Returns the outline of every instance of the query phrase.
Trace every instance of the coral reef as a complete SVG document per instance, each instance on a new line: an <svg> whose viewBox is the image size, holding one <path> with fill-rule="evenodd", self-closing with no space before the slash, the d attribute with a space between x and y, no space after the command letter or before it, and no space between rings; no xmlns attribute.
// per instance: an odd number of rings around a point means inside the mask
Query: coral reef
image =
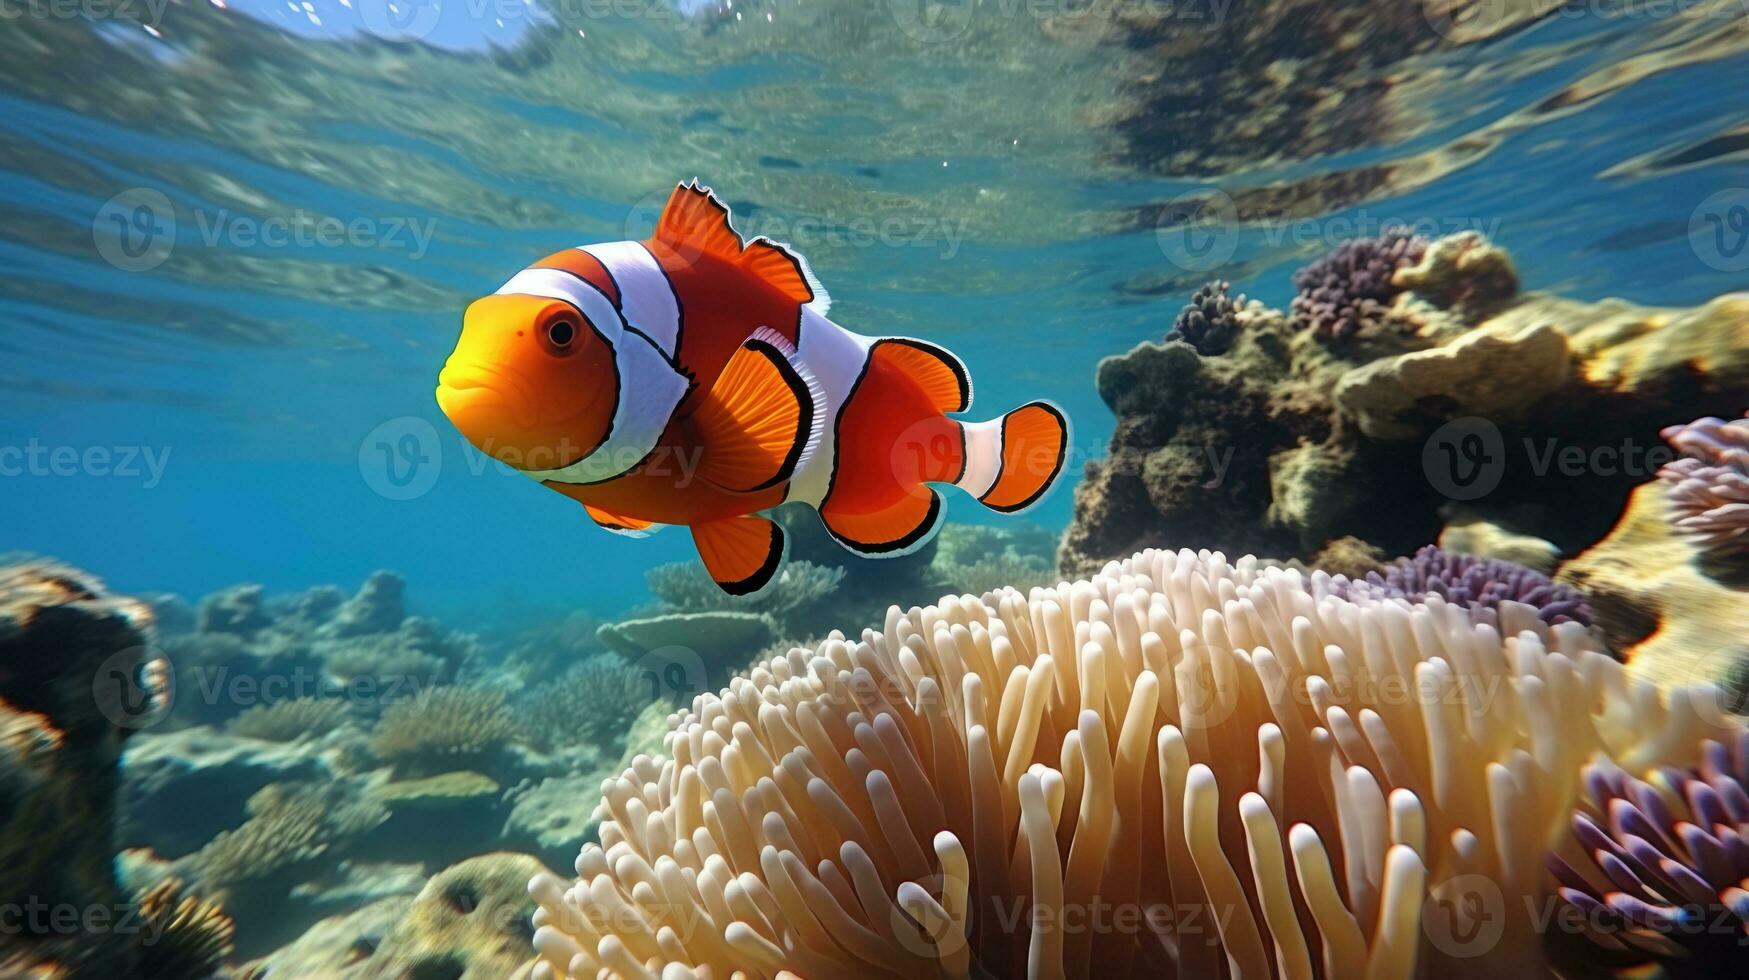
<svg viewBox="0 0 1749 980"><path fill-rule="evenodd" d="M231 922L217 906L183 893L180 883L166 882L133 897L117 878L115 862L120 760L126 742L136 729L160 720L174 695L169 669L154 651L151 613L145 604L108 595L99 581L75 569L40 560L0 568L0 893L16 904L0 936L0 976L159 978L190 980L210 976L229 950ZM77 929L68 929L64 911L76 912Z"/></svg>
<svg viewBox="0 0 1749 980"><path fill-rule="evenodd" d="M415 894L384 897L349 913L318 921L294 941L235 972L238 980L382 980L386 978L452 978L456 980L519 980L526 977L530 958L528 920L533 906L526 894L526 881L543 870L539 861L522 854L495 852L469 858L424 881Z"/></svg>
<svg viewBox="0 0 1749 980"><path fill-rule="evenodd" d="M245 737L274 742L291 742L327 734L349 723L353 712L343 700L305 697L251 707L227 723L227 731Z"/></svg>
<svg viewBox="0 0 1749 980"><path fill-rule="evenodd" d="M1229 296L1230 282L1218 280L1209 282L1193 293L1187 305L1181 309L1166 337L1167 341L1177 340L1190 344L1200 355L1211 356L1222 354L1230 349L1240 329L1236 313L1246 305L1246 297L1242 294L1234 298Z"/></svg>
<svg viewBox="0 0 1749 980"><path fill-rule="evenodd" d="M483 688L444 686L422 691L412 698L392 704L383 713L371 738L371 748L379 758L405 772L428 773L486 761L522 733L516 717L502 691Z"/></svg>
<svg viewBox="0 0 1749 980"><path fill-rule="evenodd" d="M180 690L202 695L179 699L172 723L219 724L256 705L299 698L382 699L406 689L453 682L480 650L473 636L441 628L429 619L405 614L403 580L392 572L378 571L352 597L329 585L273 599L258 585L238 585L205 597L198 605L192 630L165 634L163 641Z"/></svg>
<svg viewBox="0 0 1749 980"><path fill-rule="evenodd" d="M1749 620L1749 582L1716 579L1689 537L1677 530L1665 482L1654 480L1637 488L1615 529L1603 541L1562 565L1555 578L1586 593L1612 649L1622 652L1634 674L1668 685L1729 680L1740 663L1749 663L1749 642L1743 627Z"/></svg>
<svg viewBox="0 0 1749 980"><path fill-rule="evenodd" d="M1742 883L1749 878L1749 792L1749 736L1740 732L1730 745L1706 741L1700 768L1659 770L1643 781L1607 764L1586 768L1583 807L1572 817L1572 851L1585 857L1572 863L1556 853L1548 857L1562 899L1579 912L1588 938L1607 950L1629 953L1647 962L1663 965L1678 976L1740 976L1749 971L1749 950L1743 939L1749 932L1749 894Z"/></svg>
<svg viewBox="0 0 1749 980"><path fill-rule="evenodd" d="M1675 420L1738 414L1749 383L1749 294L1729 294L1692 309L1647 309L1613 299L1590 303L1519 291L1517 274L1505 250L1471 232L1430 242L1411 265L1412 239L1349 244L1298 274L1307 289L1291 316L1254 302L1231 312L1238 332L1226 352L1209 356L1182 342L1145 343L1099 364L1098 393L1117 417L1108 456L1088 463L1057 559L1064 575L1083 576L1141 548L1170 544L1307 560L1343 537L1386 555L1402 555L1439 538L1443 526L1490 524L1551 555L1575 555L1608 534L1634 488L1654 475L1655 433ZM1337 343L1294 324L1309 317L1348 337Z"/></svg>
<svg viewBox="0 0 1749 980"><path fill-rule="evenodd" d="M281 876L284 872L319 859L346 840L370 830L388 818L387 810L359 788L346 782L332 781L320 783L272 783L254 794L247 803L248 818L239 828L222 832L183 862L193 880L209 891L228 888L244 883Z"/></svg>
<svg viewBox="0 0 1749 980"><path fill-rule="evenodd" d="M162 711L169 691L158 686L165 675L151 649L151 616L144 604L107 595L101 583L83 572L43 560L0 568L0 892L10 903L28 898L47 907L119 909L125 898L112 864L119 780L117 767L125 742L138 725L148 723ZM0 937L0 974L59 976L66 972L124 976L137 956L129 937L108 930L86 937L72 935L39 916L26 918L15 914Z"/></svg>
<svg viewBox="0 0 1749 980"><path fill-rule="evenodd" d="M1359 239L1348 242L1293 274L1293 284L1299 291L1290 304L1290 323L1295 329L1309 330L1325 341L1343 341L1367 331L1414 325L1393 322L1391 303L1402 290L1393 280L1398 270L1418 264L1427 248L1428 240L1399 230L1388 230L1376 238ZM1199 353L1220 353L1200 349Z"/></svg>
<svg viewBox="0 0 1749 980"><path fill-rule="evenodd" d="M1255 976L1413 976L1420 967L1531 976L1545 960L1536 908L1551 896L1541 859L1565 833L1588 760L1608 758L1630 773L1701 764L1702 740L1741 738L1710 687L1669 692L1630 678L1579 623L1546 624L1523 605L1502 603L1498 630L1434 594L1417 603L1329 594L1327 577L1217 554L1142 552L1083 582L889 612L883 629L765 662L673 717L662 761L642 754L602 790L600 844L583 848L574 884L543 873L532 880L540 977L690 975L689 967L805 975L1112 976ZM1095 903L1136 928L1077 929ZM1440 944L1488 929L1488 943Z"/></svg>
<svg viewBox="0 0 1749 980"><path fill-rule="evenodd" d="M269 742L201 726L169 732L146 732L131 740L123 759L121 844L150 847L164 857L178 858L198 849L219 832L243 822L249 797L273 783L325 782L338 776L334 765L318 747L307 743ZM200 807L189 807L189 800L201 801Z"/></svg>
<svg viewBox="0 0 1749 980"><path fill-rule="evenodd" d="M1741 559L1749 569L1749 417L1729 422L1710 416L1688 424L1666 428L1660 434L1684 456L1665 465L1657 475L1667 483L1676 526L1711 556L1724 560Z"/></svg>
<svg viewBox="0 0 1749 980"><path fill-rule="evenodd" d="M172 877L141 894L137 899L145 933L156 937L154 941L141 943L135 967L138 976L155 980L209 980L232 952L235 928L229 917L216 905L186 892L182 883Z"/></svg>
<svg viewBox="0 0 1749 980"><path fill-rule="evenodd" d="M1557 583L1542 573L1506 560L1449 552L1431 544L1418 550L1414 556L1391 563L1381 572L1370 572L1364 579L1345 583L1341 587L1351 597L1359 594L1421 601L1434 594L1447 602L1468 609L1477 621L1498 625L1497 612L1502 602L1516 602L1531 607L1542 621L1551 624L1573 621L1590 627L1593 615L1583 595L1571 586Z"/></svg>
<svg viewBox="0 0 1749 980"><path fill-rule="evenodd" d="M618 655L599 655L581 663L565 675L528 693L520 711L531 741L549 748L581 738L594 745L617 746L645 705L663 696L660 687Z"/></svg>
<svg viewBox="0 0 1749 980"><path fill-rule="evenodd" d="M382 964L379 975L422 977L452 977L458 980L501 980L514 974L531 959L529 948L533 903L527 893L527 883L534 877L550 874L537 859L523 854L500 852L469 858L432 877L385 936L374 958Z"/></svg>

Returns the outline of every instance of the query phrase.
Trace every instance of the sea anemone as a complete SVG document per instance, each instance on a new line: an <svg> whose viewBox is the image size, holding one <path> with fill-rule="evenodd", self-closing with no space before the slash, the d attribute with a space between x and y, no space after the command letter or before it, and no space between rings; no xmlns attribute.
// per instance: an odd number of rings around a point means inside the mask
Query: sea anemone
<svg viewBox="0 0 1749 980"><path fill-rule="evenodd" d="M1402 290L1392 282L1396 270L1419 262L1429 243L1427 239L1398 229L1389 229L1376 238L1356 239L1345 243L1294 273L1293 282L1299 292L1290 305L1290 323L1297 328L1314 330L1323 339L1341 341L1384 324L1388 305Z"/></svg>
<svg viewBox="0 0 1749 980"><path fill-rule="evenodd" d="M1230 282L1216 280L1205 284L1193 294L1188 305L1180 309L1166 340L1183 340L1205 356L1222 354L1230 349L1239 329L1236 313L1247 303L1243 293L1234 298L1229 297Z"/></svg>
<svg viewBox="0 0 1749 980"><path fill-rule="evenodd" d="M1674 525L1708 553L1723 557L1749 553L1749 417L1728 422L1712 416L1686 424L1664 428L1660 434L1684 456L1662 467L1658 475L1668 484L1668 496L1674 511Z"/></svg>
<svg viewBox="0 0 1749 980"><path fill-rule="evenodd" d="M1580 912L1586 936L1605 949L1634 952L1656 961L1679 961L1695 975L1749 975L1749 854L1749 735L1739 734L1731 746L1708 740L1699 769L1666 769L1653 773L1649 781L1634 778L1608 764L1585 769L1586 807L1572 818L1573 849L1586 858L1574 863L1552 854L1548 863L1560 883L1559 896Z"/></svg>
<svg viewBox="0 0 1749 980"><path fill-rule="evenodd" d="M1531 607L1542 621L1551 625L1570 621L1591 627L1593 614L1583 594L1532 569L1513 562L1453 552L1430 545L1420 548L1412 558L1401 559L1379 571L1369 572L1363 580L1353 580L1336 586L1352 595L1365 594L1380 598L1405 598L1415 603L1435 594L1450 603L1468 609L1478 621L1495 622L1502 602L1515 602Z"/></svg>
<svg viewBox="0 0 1749 980"><path fill-rule="evenodd" d="M600 841L581 850L575 883L535 876L537 977L835 976L1064 977L1189 976L1408 977L1421 957L1466 956L1465 971L1522 972L1541 957L1535 922L1516 911L1547 897L1543 850L1565 832L1584 762L1600 753L1631 769L1692 762L1701 738L1723 736L1712 689L1660 692L1603 653L1579 623L1547 624L1508 605L1500 631L1434 594L1420 603L1315 594L1302 572L1207 553L1149 551L1110 565L1089 581L942 599L937 606L888 612L884 628L771 659L672 717L663 760L642 756L602 789ZM1487 888L1501 901L1466 901ZM1453 949L1473 931L1486 942Z"/></svg>

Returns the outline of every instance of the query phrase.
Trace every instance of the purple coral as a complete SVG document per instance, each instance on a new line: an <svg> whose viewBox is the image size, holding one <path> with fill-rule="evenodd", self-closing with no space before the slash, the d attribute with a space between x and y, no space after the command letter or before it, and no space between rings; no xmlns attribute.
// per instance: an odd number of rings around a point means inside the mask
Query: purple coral
<svg viewBox="0 0 1749 980"><path fill-rule="evenodd" d="M1326 340L1344 340L1367 330L1375 330L1383 322L1388 304L1402 291L1392 282L1396 270L1419 262L1429 245L1428 240L1399 229L1388 229L1376 238L1350 240L1295 273L1292 279L1299 292L1290 305L1290 322L1298 329L1310 329Z"/></svg>
<svg viewBox="0 0 1749 980"><path fill-rule="evenodd" d="M1230 282L1216 279L1205 284L1193 294L1188 305L1182 307L1166 340L1183 340L1205 356L1222 354L1230 349L1239 329L1236 314L1246 303L1246 295L1240 294L1235 298L1229 297Z"/></svg>
<svg viewBox="0 0 1749 980"><path fill-rule="evenodd" d="M1557 583L1539 572L1509 561L1450 552L1431 545L1420 548L1412 558L1399 560L1382 571L1368 572L1366 579L1346 582L1346 594L1415 600L1436 594L1446 601L1469 609L1473 613L1491 614L1506 600L1531 606L1543 622L1552 625L1572 620L1588 627L1592 625L1592 612L1582 593L1569 586Z"/></svg>
<svg viewBox="0 0 1749 980"><path fill-rule="evenodd" d="M1683 425L1667 427L1660 434L1684 456L1662 467L1658 476L1668 484L1667 494L1674 511L1673 524L1705 551L1720 556L1749 554L1749 417L1729 422L1712 416Z"/></svg>
<svg viewBox="0 0 1749 980"><path fill-rule="evenodd" d="M1749 948L1742 945L1749 927L1749 792L1749 733L1738 732L1731 747L1712 740L1703 743L1702 764L1698 770L1665 769L1653 775L1653 783L1633 778L1611 764L1587 766L1583 777L1589 805L1573 815L1572 834L1579 851L1589 858L1582 871L1552 853L1546 861L1559 884L1558 895L1581 912L1588 938L1605 948L1649 953L1659 959L1685 959L1690 966L1709 965L1696 975L1749 975ZM1712 971L1730 962L1728 973Z"/></svg>

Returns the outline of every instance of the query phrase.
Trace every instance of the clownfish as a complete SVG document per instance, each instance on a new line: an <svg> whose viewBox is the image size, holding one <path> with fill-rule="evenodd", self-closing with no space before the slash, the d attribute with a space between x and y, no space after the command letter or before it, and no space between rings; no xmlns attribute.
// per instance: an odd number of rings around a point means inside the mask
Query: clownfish
<svg viewBox="0 0 1749 980"><path fill-rule="evenodd" d="M756 592L772 579L784 556L784 528L763 513L788 501L814 506L832 538L859 556L880 557L908 553L928 540L943 519L942 497L930 484L953 484L997 512L1016 513L1039 501L1062 474L1070 435L1067 416L1049 401L1034 401L991 421L967 422L947 417L970 407L973 387L963 362L941 346L913 338L860 336L826 318L831 299L798 253L764 237L743 241L717 195L695 181L679 185L664 206L651 239L570 248L540 259L467 308L458 343L440 373L436 399L448 419L479 450L582 504L595 524L612 532L642 535L662 525L687 525L710 577L730 595Z"/></svg>

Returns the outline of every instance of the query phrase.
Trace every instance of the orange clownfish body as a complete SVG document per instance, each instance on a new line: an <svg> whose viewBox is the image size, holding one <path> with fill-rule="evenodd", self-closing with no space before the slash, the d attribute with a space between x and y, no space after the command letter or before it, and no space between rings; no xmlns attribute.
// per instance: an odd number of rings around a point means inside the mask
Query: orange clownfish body
<svg viewBox="0 0 1749 980"><path fill-rule="evenodd" d="M947 418L970 407L971 384L963 364L951 352L917 339L860 337L825 318L830 299L798 254L765 238L742 242L716 195L693 182L674 190L650 240L567 249L538 261L468 308L460 340L438 379L437 399L449 419L479 449L582 504L598 526L637 535L661 525L688 525L709 574L727 592L744 595L765 586L783 560L783 528L761 513L790 500L815 506L831 536L855 553L873 557L906 553L929 539L941 521L941 498L929 483L955 484L999 512L1018 512L1040 499L1062 472L1068 441L1067 417L1053 405L1036 401L987 423Z"/></svg>

